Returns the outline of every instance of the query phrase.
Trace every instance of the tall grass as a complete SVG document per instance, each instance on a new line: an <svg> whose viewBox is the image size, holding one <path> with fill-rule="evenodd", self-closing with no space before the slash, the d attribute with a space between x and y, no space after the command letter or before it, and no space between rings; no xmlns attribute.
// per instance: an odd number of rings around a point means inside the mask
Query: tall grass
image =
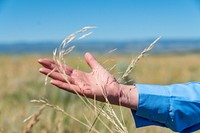
<svg viewBox="0 0 200 133"><path fill-rule="evenodd" d="M37 63L38 58L45 57L51 58L51 55L22 55L16 56L0 55L1 68L0 71L0 84L2 85L0 90L0 132L4 133L17 132L21 132L24 127L26 127L29 121L23 122L24 119L38 111L40 104L28 102L33 99L39 99L45 96L50 104L57 105L72 116L75 116L84 122L88 123L84 116L84 115L88 116L88 120L92 123L94 121L95 117L82 102L74 95L55 88L51 85L47 83L47 89L44 91L44 79L45 77L38 72L39 66ZM135 82L139 83L160 84L168 84L192 81L200 81L200 64L199 60L200 56L199 54L184 54L180 55L172 54L167 54L165 55L150 55L144 58L136 65L135 69L131 72L129 77L133 78ZM53 109L46 107L42 114L40 115L38 123L32 128L32 132L46 132L50 133L59 132L59 133L66 132L88 132L88 128L80 124L72 119ZM122 55L107 55L103 57L96 56L99 60L99 62L104 62L109 56L112 60L103 64L107 68L119 64L110 72L119 78L122 74L117 75L119 71L124 70L124 72L132 59L130 56ZM160 133L161 131L167 133L171 131L164 128L158 127L148 127L139 129L135 129L133 119L130 110L122 108L122 111L124 115L124 119L128 132L135 133ZM75 67L79 66L80 70L89 71L86 63L79 60L83 60L82 56L78 57L70 53L67 58L67 63L68 63ZM98 119L95 125L95 129L102 132L109 132ZM119 107L113 106L113 108L121 120ZM113 126L104 117L100 116L109 127L113 129ZM97 102L100 106L102 106L102 103Z"/></svg>

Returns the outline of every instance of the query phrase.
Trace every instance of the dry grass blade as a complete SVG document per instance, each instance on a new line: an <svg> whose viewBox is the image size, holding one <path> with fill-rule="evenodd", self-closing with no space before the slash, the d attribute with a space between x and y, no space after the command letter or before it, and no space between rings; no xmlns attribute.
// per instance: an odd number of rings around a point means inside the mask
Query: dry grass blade
<svg viewBox="0 0 200 133"><path fill-rule="evenodd" d="M90 128L90 125L88 125L78 119L66 112L60 107L56 105L51 104L47 101L49 100L44 99L34 100L36 99L30 101L33 103L39 103L49 107L55 110L60 112L74 120L88 128ZM99 133L94 127L92 130L97 133Z"/></svg>
<svg viewBox="0 0 200 133"><path fill-rule="evenodd" d="M104 104L101 109L97 115L97 116L91 126L89 130L89 132L91 132L93 127L98 119L100 115L103 110L103 109L105 106L105 104Z"/></svg>
<svg viewBox="0 0 200 133"><path fill-rule="evenodd" d="M148 47L144 49L136 59L132 59L130 64L123 75L122 74L122 79L126 78L130 73L133 69L138 61L149 51L150 51L161 37L159 37L151 43Z"/></svg>
<svg viewBox="0 0 200 133"><path fill-rule="evenodd" d="M42 113L45 108L45 105L42 105L38 111L39 112L37 112L26 119L25 118L24 122L28 120L30 120L26 127L24 128L22 132L25 133L31 133L33 126L37 124L39 120L39 117Z"/></svg>
<svg viewBox="0 0 200 133"><path fill-rule="evenodd" d="M118 49L116 48L114 49L109 50L107 53L106 53L99 57L99 59L101 59L107 55L112 53L116 51ZM107 59L107 61L108 61L108 60ZM103 62L103 64L104 64L104 63Z"/></svg>
<svg viewBox="0 0 200 133"><path fill-rule="evenodd" d="M87 33L78 38L78 40L80 40L92 34L94 32L90 32L88 33Z"/></svg>
<svg viewBox="0 0 200 133"><path fill-rule="evenodd" d="M85 32L91 29L93 29L97 27L95 26L86 26L80 30L76 32L76 34Z"/></svg>

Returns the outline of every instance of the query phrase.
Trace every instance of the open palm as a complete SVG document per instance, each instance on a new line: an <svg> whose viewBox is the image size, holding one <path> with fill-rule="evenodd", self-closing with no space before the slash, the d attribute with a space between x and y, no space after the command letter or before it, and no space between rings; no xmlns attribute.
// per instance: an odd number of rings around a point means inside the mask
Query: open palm
<svg viewBox="0 0 200 133"><path fill-rule="evenodd" d="M64 76L60 73L57 71L52 72L49 76L52 78L51 83L56 86L64 90L74 93L79 93L77 94L83 95L90 98L95 98L100 101L105 101L105 96L109 101L110 103L115 104L119 104L120 90L120 85L110 73L100 65L90 53L86 53L85 55L85 59L88 64L92 70L90 73L84 72L73 68L67 65L63 65L65 75ZM60 67L54 61L47 59L39 59L38 62L44 67L39 69L40 72L46 75L52 71L56 66Z"/></svg>

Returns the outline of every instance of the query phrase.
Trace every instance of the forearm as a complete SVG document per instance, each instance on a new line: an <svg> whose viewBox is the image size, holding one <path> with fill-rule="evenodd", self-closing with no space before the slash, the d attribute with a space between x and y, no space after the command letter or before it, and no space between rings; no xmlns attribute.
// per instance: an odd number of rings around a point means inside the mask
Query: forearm
<svg viewBox="0 0 200 133"><path fill-rule="evenodd" d="M119 94L119 104L120 104L125 107L135 110L137 109L138 101L138 92L136 86L132 85L126 85L120 84L119 87L120 85Z"/></svg>

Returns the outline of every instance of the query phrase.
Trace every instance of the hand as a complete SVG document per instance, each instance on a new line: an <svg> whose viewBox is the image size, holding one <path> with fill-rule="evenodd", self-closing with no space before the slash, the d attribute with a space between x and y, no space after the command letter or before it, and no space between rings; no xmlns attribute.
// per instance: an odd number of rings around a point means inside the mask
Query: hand
<svg viewBox="0 0 200 133"><path fill-rule="evenodd" d="M95 59L90 53L86 53L85 55L85 59L92 71L89 73L84 72L73 68L67 65L63 65L64 70L66 75L66 79L64 79L62 75L57 71L52 72L49 76L52 78L51 83L52 84L62 89L76 94L77 93L83 96L83 95L89 98L96 98L96 100L100 101L105 102L107 98L110 103L113 104L119 105L120 104L127 107L132 108L136 108L137 104L132 105L133 103L137 102L137 91L134 86L129 86L123 85L118 83L112 75L98 63ZM44 67L39 69L40 72L46 75L52 71L55 67L59 68L58 63L57 65L54 61L47 59L39 59L38 62ZM131 98L133 100L131 105L131 103L130 102ZM67 79L68 81L65 80Z"/></svg>

